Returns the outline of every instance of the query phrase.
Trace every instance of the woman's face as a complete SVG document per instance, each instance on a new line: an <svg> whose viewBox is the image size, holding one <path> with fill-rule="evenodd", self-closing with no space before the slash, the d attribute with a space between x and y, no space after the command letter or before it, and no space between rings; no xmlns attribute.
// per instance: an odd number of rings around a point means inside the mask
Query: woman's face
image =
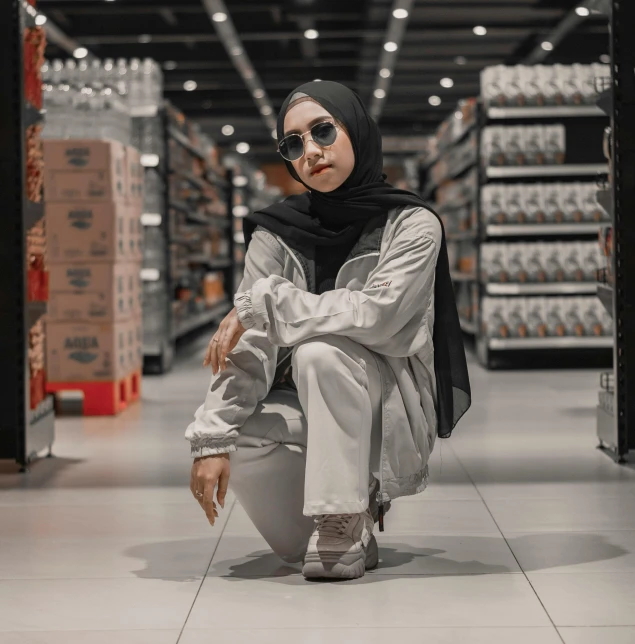
<svg viewBox="0 0 635 644"><path fill-rule="evenodd" d="M295 170L304 183L312 189L321 192L330 192L340 187L352 173L355 165L355 156L349 136L343 128L337 124L337 136L335 141L332 145L322 148L312 140L309 130L317 123L325 121L336 122L329 112L319 104L311 100L305 100L294 105L287 111L284 121L284 136L295 133L300 134L307 132L304 136L304 154L300 159L291 162Z"/></svg>

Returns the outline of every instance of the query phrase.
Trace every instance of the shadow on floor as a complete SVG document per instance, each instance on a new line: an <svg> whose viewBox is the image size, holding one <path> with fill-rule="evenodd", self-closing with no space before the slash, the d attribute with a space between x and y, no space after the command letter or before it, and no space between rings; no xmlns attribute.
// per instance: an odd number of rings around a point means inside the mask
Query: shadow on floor
<svg viewBox="0 0 635 644"><path fill-rule="evenodd" d="M379 582L383 576L404 574L398 570L407 565L409 575L444 576L460 576L517 573L518 568L472 560L455 560L442 556L451 551L484 552L490 544L492 553L500 542L500 537L450 535L442 537L448 549L415 548L409 544L400 543L398 534L393 541L383 541L379 547L380 564L371 574ZM613 559L629 554L624 548L610 544L603 535L580 533L548 533L518 536L507 540L513 552L533 552L541 563L524 568L525 572L547 571L551 568L577 565ZM134 573L139 577L154 579L201 578L200 559L195 560L193 553L200 552L201 547L211 547L208 539L157 543L133 547L125 552L126 556L146 560L145 568ZM207 574L229 580L262 579L279 583L295 583L284 579L301 574L302 563L287 564L270 550L257 550L235 559L213 562ZM166 574L166 561L171 561L170 573ZM182 567L173 563L182 559ZM435 536L435 542L441 537Z"/></svg>

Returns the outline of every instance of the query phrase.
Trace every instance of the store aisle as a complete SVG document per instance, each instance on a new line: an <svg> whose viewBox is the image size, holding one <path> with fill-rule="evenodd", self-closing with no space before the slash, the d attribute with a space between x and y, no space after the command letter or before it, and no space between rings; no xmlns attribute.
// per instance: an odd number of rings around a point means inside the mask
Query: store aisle
<svg viewBox="0 0 635 644"><path fill-rule="evenodd" d="M635 470L617 466L595 449L594 422L597 376L596 372L486 372L472 364L474 406L451 440L438 443L431 466L431 486L424 494L397 501L386 518L386 532L377 534L380 550L380 568L357 581L338 583L306 582L298 565L286 565L270 551L232 495L213 529L189 493L189 450L182 434L209 381L200 367L203 339L185 350L172 374L144 380L143 402L116 419L59 419L54 458L37 463L26 477L4 464L0 476L0 644L200 644L204 643L315 644L328 640L350 644L384 643L388 637L403 644L485 644L508 643L625 644L635 639Z"/></svg>

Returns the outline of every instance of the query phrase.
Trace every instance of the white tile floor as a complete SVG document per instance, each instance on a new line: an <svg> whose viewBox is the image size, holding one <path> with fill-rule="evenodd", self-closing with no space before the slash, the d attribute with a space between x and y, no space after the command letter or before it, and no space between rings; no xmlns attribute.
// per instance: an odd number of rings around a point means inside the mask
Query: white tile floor
<svg viewBox="0 0 635 644"><path fill-rule="evenodd" d="M287 565L272 553L232 494L213 529L188 491L190 454L182 433L209 382L200 365L201 341L186 349L173 373L144 381L143 402L116 419L59 419L54 459L42 460L25 477L8 462L0 466L0 644L246 644L322 644L326 639L349 644L384 644L386 637L401 644L560 644L628 644L635 640L635 470L618 466L595 449L594 418L597 372L485 372L472 364L474 406L450 441L438 442L431 466L431 485L425 493L395 502L386 520L386 531L378 534L381 566L358 581L310 584L302 578L299 564Z"/></svg>

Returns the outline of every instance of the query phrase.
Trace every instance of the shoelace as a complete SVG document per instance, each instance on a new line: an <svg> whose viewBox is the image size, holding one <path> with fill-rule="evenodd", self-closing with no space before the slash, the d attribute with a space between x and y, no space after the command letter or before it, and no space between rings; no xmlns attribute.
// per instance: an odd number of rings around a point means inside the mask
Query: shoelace
<svg viewBox="0 0 635 644"><path fill-rule="evenodd" d="M353 516L353 514L340 514L336 515L320 515L317 521L317 529L322 535L339 537L343 534L348 524Z"/></svg>

